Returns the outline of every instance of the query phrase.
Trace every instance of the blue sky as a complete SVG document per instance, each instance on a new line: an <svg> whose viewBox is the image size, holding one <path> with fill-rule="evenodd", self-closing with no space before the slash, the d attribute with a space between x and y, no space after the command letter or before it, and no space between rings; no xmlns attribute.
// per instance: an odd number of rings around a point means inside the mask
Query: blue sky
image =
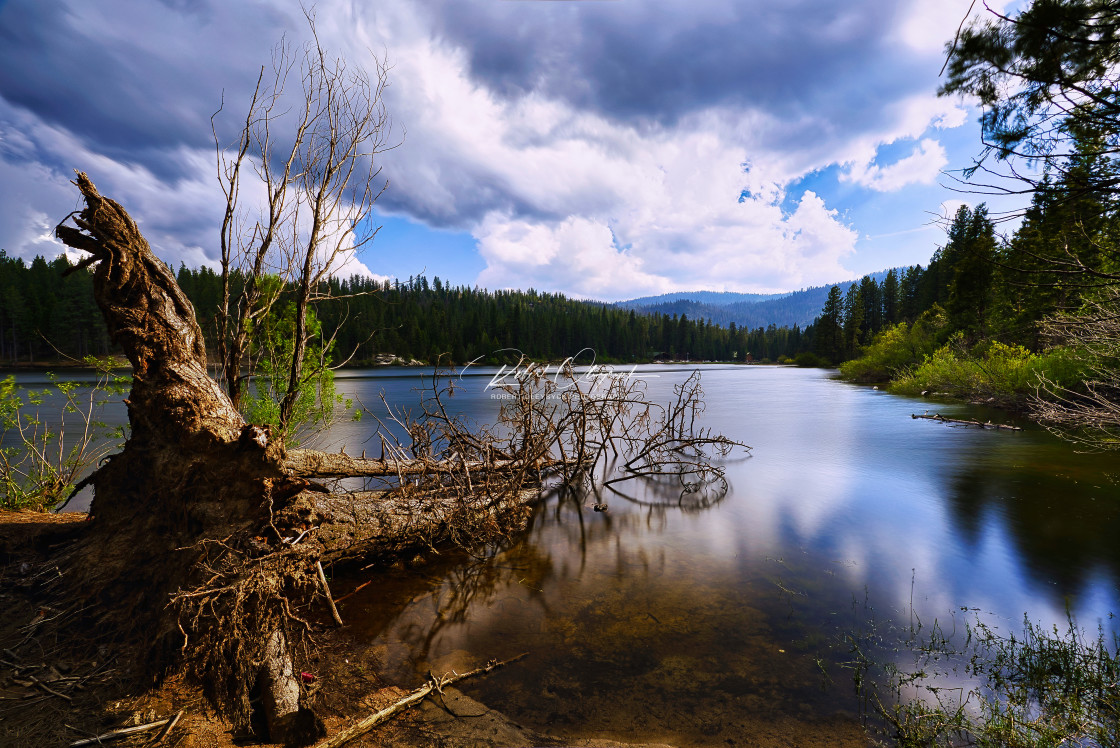
<svg viewBox="0 0 1120 748"><path fill-rule="evenodd" d="M390 65L384 101L392 120L391 148L377 157L389 186L369 221L384 228L342 271L404 278L418 273L487 288L535 288L608 301L677 290L785 291L854 277L886 267L926 262L945 235L933 218L983 198L950 190L943 172L964 168L979 151L978 113L970 102L935 96L946 45L969 8L970 0L791 0L781 3L746 0L639 0L548 2L533 0L392 0L363 4L323 1L315 7L320 40L328 51L358 65L382 55ZM76 206L71 170L81 169L133 214L160 255L173 264L214 264L223 203L216 177L209 119L224 96L228 118L218 118L219 137L230 142L257 75L280 39L303 44L309 32L297 4L275 0L165 0L148 3L9 0L0 11L0 247L22 258L61 251L50 229Z"/></svg>

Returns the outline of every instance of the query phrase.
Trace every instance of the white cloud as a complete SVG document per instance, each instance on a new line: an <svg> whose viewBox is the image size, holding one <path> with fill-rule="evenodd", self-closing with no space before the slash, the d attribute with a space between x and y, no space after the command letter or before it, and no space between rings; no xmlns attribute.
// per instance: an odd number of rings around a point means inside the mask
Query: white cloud
<svg viewBox="0 0 1120 748"><path fill-rule="evenodd" d="M668 279L644 272L641 260L616 245L610 228L601 222L581 217L573 217L554 223L528 222L494 214L488 217L476 231L480 251L489 265L479 277L479 284L491 288L559 287L576 296L598 298L617 297L620 288L635 289L643 293L660 293L670 290L672 284Z"/></svg>
<svg viewBox="0 0 1120 748"><path fill-rule="evenodd" d="M431 220L459 220L475 237L487 268L476 281L482 286L555 288L578 296L617 298L684 287L735 290L777 290L831 281L846 274L840 261L854 250L855 233L813 193L805 195L790 216L782 212L786 176L757 143L743 137L760 115L718 110L699 112L669 127L640 127L612 121L535 93L503 99L473 81L463 52L426 37L406 42L398 37L390 109L409 125L405 144L387 157L394 198L429 212ZM477 223L469 218L473 210L485 211Z"/></svg>
<svg viewBox="0 0 1120 748"><path fill-rule="evenodd" d="M976 3L972 0L914 0L900 12L901 21L898 34L900 40L912 50L922 53L941 53L953 39L957 29L968 15L969 22L989 15L985 5L993 11L1003 13L1012 0L989 0L985 3Z"/></svg>
<svg viewBox="0 0 1120 748"><path fill-rule="evenodd" d="M886 192L896 191L910 184L932 184L949 162L944 148L935 139L927 138L920 141L911 154L889 165L883 166L873 163L852 166L849 171L841 175L841 180L850 181L875 190Z"/></svg>

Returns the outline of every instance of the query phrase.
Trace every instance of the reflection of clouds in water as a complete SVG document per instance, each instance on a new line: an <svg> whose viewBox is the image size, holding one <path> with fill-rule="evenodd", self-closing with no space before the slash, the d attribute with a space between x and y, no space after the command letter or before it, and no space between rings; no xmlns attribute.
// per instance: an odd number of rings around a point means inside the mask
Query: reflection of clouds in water
<svg viewBox="0 0 1120 748"><path fill-rule="evenodd" d="M1061 592L1045 571L1067 561L1069 554L1038 560L1048 538L1031 520L1043 505L1019 499L1038 493L1037 474L1053 475L1052 466L1077 465L1075 479L1085 481L1096 469L1036 432L1018 435L951 428L910 419L911 412L964 406L935 406L829 380L827 372L763 367L712 367L701 370L708 403L704 424L753 446L751 458L728 464L731 492L726 500L704 512L642 507L605 494L610 510L604 514L590 511L590 496L558 507L550 503L536 518L532 544L551 559L551 575L532 584L545 591L537 596L560 609L567 604L557 590L575 599L604 577L635 585L637 579L724 580L733 585L780 580L790 589L807 591L803 616L822 616L844 598L862 597L865 587L878 610L907 614L911 598L923 619L945 619L963 606L976 607L1016 623L1025 611L1047 623L1063 619ZM397 369L357 375L340 371L339 390L351 394L357 386L369 404L383 387L396 402L407 401L421 382L421 370ZM1115 605L1116 593L1107 574L1068 569L1084 591L1075 602L1075 609L1093 621ZM479 368L450 403L480 422L493 422L498 404L486 397L485 386L496 369ZM691 369L677 366L640 367L651 401L665 402ZM371 429L368 423L340 423L331 437L342 439L352 454ZM467 625L486 629L500 612L487 609ZM518 599L527 594L516 578L508 583ZM1051 478L1050 492L1074 478ZM1087 539L1101 527L1085 526ZM766 559L785 558L784 567Z"/></svg>
<svg viewBox="0 0 1120 748"><path fill-rule="evenodd" d="M645 678L656 678L659 695L641 706L683 721L681 706L694 696L672 677L680 666L705 692L696 709L708 709L723 688L746 700L766 694L768 708L805 699L796 685L769 685L767 679L788 664L772 657L798 652L788 667L826 655L831 637L868 615L908 627L912 609L927 630L935 619L945 633L960 632L973 615L960 607L977 608L1004 631L1018 630L1024 613L1046 626L1065 619L1060 599L1032 566L1050 536L1025 520L1050 500L1036 500L1041 489L1014 466L1027 455L1038 462L1034 439L1058 461L1069 449L1036 432L1023 438L941 427L909 418L919 403L827 380L823 372L754 367L704 369L709 405L704 424L753 445L751 458L728 466L731 496L707 511L691 513L664 507L644 507L614 496L606 513L591 512L589 495L547 504L535 516L531 537L494 563L510 571L488 577L469 600L460 594L464 579L447 575L438 594L415 602L380 637L406 637L428 662L464 651L503 657L528 648L543 655L531 675L503 674L486 686L497 705L532 712L546 699L560 698L566 709L610 679L613 692L643 689ZM1116 605L1116 591L1106 567L1093 570L1070 569L1084 590L1075 609L1089 627ZM649 380L649 397L662 400L687 373L684 368L652 367L662 378ZM1081 522L1085 537L1100 546L1107 522ZM571 711L578 718L611 724L603 714ZM479 407L469 396L456 403L467 410ZM1090 478L1094 467L1084 464L1076 479ZM1044 563L1057 565L1071 556L1058 554ZM454 609L456 594L467 607ZM518 554L536 554L528 564Z"/></svg>

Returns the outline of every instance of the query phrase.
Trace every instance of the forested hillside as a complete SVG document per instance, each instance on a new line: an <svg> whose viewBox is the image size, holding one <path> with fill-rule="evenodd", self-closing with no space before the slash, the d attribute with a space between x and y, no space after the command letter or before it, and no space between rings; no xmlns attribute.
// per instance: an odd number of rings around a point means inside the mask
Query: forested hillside
<svg viewBox="0 0 1120 748"><path fill-rule="evenodd" d="M327 290L336 298L316 305L317 318L328 335L337 329L333 347L335 361L350 357L353 365L373 363L381 353L433 363L440 357L457 365L479 358L492 363L516 355L503 349L516 349L537 360L561 360L590 348L599 361L634 362L657 360L771 361L807 350L812 343L799 328L719 326L686 314L642 314L605 304L570 300L562 295L525 291L488 291L466 287L452 287L435 278L416 277L400 283L378 282L362 277L331 280ZM29 265L0 253L0 364L43 363L113 352L100 315L96 313L89 273L83 269L66 274L71 264L63 257L49 262L38 257ZM176 279L194 305L210 349L214 351L215 316L221 297L221 277L212 270L180 267Z"/></svg>
<svg viewBox="0 0 1120 748"><path fill-rule="evenodd" d="M790 292L769 294L707 291L692 291L688 292L674 292L651 296L641 297L617 302L613 305L627 309L635 309L654 306L682 300L698 302L703 304L715 306L725 306L736 303L756 303L788 296Z"/></svg>
<svg viewBox="0 0 1120 748"><path fill-rule="evenodd" d="M597 303L570 300L562 295L527 291L489 291L446 285L438 278L417 277L401 283L379 282L358 276L330 281L330 294L338 299L319 304L316 310L325 330L340 329L335 345L336 355L348 355L355 350L354 363L369 363L379 354L391 353L406 358L435 363L441 355L457 365L480 357L493 363L516 354L502 353L502 349L516 349L537 360L557 360L591 348L599 361L634 362L658 359L685 360L775 360L782 355L793 355L808 345L800 329L744 329L732 326L726 328L682 315L643 315ZM204 329L212 329L207 310L216 309L221 280L209 270L179 269L179 282L201 313Z"/></svg>
<svg viewBox="0 0 1120 748"><path fill-rule="evenodd" d="M753 328L809 326L820 313L831 286L825 285L788 293L771 295L703 292L684 292L623 302L616 305L646 314L682 315L687 314L690 319L705 319L718 325ZM877 282L884 280L888 272L884 270L870 275ZM858 281L847 281L838 284L842 293Z"/></svg>

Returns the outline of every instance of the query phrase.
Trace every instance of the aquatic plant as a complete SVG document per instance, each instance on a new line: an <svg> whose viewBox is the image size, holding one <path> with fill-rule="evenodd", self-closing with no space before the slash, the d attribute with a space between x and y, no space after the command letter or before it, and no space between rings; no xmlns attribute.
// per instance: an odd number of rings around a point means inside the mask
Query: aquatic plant
<svg viewBox="0 0 1120 748"><path fill-rule="evenodd" d="M1115 746L1120 740L1120 639L1099 627L1095 635L1087 635L1070 616L1065 627L1046 627L1025 617L1021 633L1006 633L978 616L965 627L963 638L935 624L929 629L913 624L894 648L882 646L887 639L876 633L849 634L847 638L853 658L849 661L869 732L883 744L903 746L965 746L1021 748L1045 746Z"/></svg>

